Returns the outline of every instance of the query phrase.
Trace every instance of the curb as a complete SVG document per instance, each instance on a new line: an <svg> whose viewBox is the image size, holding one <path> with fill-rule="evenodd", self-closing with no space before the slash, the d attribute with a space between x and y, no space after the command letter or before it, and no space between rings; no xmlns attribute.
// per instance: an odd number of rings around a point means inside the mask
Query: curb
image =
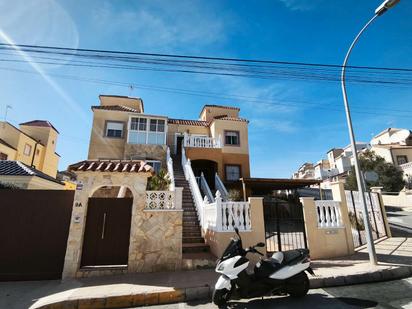
<svg viewBox="0 0 412 309"><path fill-rule="evenodd" d="M33 306L30 308L43 309L83 309L120 308L136 306L158 305L199 300L210 300L213 292L213 287L207 285L204 286L176 289L169 291L125 295L101 297L99 298L66 300L41 306ZM327 277L317 278L315 277L310 279L310 289L329 287L333 287L358 284L375 282L379 282L405 278L412 275L412 266L402 266L394 269L388 269L367 273L357 274L345 276Z"/></svg>

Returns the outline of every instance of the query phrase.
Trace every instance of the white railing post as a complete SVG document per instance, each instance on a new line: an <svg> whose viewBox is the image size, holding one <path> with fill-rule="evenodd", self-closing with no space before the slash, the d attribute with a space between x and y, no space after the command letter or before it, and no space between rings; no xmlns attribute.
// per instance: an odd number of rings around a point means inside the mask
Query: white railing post
<svg viewBox="0 0 412 309"><path fill-rule="evenodd" d="M215 173L215 184L217 188L217 190L221 193L222 199L226 201L228 196L228 194L227 190L217 173Z"/></svg>
<svg viewBox="0 0 412 309"><path fill-rule="evenodd" d="M340 209L340 203L336 201L328 200L322 200L320 201L315 201L316 212L318 221L318 227L323 228L329 228L342 227L342 221Z"/></svg>
<svg viewBox="0 0 412 309"><path fill-rule="evenodd" d="M183 187L175 187L175 209L182 209L182 197Z"/></svg>
<svg viewBox="0 0 412 309"><path fill-rule="evenodd" d="M167 169L170 178L171 184L170 182L169 189L170 191L174 191L175 189L175 184L173 166L173 161L170 155L170 149L171 148L167 147L166 157Z"/></svg>
<svg viewBox="0 0 412 309"><path fill-rule="evenodd" d="M223 213L222 205L222 201L221 196L219 191L217 191L215 196L216 212L216 231L218 231L220 232L224 230L225 215ZM223 219L222 221L222 217L223 215Z"/></svg>

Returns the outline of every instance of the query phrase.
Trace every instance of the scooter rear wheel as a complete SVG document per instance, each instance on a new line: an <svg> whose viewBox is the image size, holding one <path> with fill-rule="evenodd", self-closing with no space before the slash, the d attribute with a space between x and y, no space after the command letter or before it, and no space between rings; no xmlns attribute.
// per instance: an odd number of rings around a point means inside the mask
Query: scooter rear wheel
<svg viewBox="0 0 412 309"><path fill-rule="evenodd" d="M286 291L290 296L295 298L304 297L307 293L309 289L309 284L310 286L309 280L305 272L303 272L289 279L287 283Z"/></svg>
<svg viewBox="0 0 412 309"><path fill-rule="evenodd" d="M226 289L222 289L216 290L216 288L213 292L212 299L214 304L220 308L224 308L226 306L227 302L230 298L231 294L231 291Z"/></svg>

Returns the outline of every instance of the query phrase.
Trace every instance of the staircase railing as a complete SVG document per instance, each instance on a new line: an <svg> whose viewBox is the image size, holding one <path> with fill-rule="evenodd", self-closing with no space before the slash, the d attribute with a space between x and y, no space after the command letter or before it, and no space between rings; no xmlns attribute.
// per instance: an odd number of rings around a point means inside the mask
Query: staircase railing
<svg viewBox="0 0 412 309"><path fill-rule="evenodd" d="M173 161L170 155L170 149L171 148L167 147L166 156L167 169L171 182L169 186L169 190L172 191L176 190L175 189L175 184L173 166Z"/></svg>
<svg viewBox="0 0 412 309"><path fill-rule="evenodd" d="M228 192L226 188L220 178L216 172L215 174L215 181L216 189L220 192L221 196L224 201L227 201L228 197Z"/></svg>
<svg viewBox="0 0 412 309"><path fill-rule="evenodd" d="M182 167L184 171L185 177L189 184L195 204L195 205L200 223L202 226L203 218L203 203L202 196L194 174L192 169L190 159L186 159L184 148L182 146Z"/></svg>
<svg viewBox="0 0 412 309"><path fill-rule="evenodd" d="M208 201L213 203L215 200L213 195L207 182L205 177L204 176L203 172L202 171L200 178L200 184L202 192L207 196L208 200Z"/></svg>

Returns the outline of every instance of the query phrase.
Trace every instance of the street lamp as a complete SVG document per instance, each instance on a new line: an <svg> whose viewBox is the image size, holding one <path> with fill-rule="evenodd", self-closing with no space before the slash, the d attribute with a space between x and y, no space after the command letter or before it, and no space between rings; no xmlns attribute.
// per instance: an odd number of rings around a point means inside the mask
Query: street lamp
<svg viewBox="0 0 412 309"><path fill-rule="evenodd" d="M361 177L358 156L356 148L356 144L348 101L345 83L346 67L348 60L352 50L362 34L375 19L397 4L401 0L385 0L375 11L375 15L368 21L355 38L350 46L343 62L341 76L341 84L346 116L354 162L357 183L361 203L363 207L366 237L369 256L371 264L375 265L377 264L377 260L375 248L373 241L366 202L365 197L365 189L363 185L363 180Z"/></svg>

